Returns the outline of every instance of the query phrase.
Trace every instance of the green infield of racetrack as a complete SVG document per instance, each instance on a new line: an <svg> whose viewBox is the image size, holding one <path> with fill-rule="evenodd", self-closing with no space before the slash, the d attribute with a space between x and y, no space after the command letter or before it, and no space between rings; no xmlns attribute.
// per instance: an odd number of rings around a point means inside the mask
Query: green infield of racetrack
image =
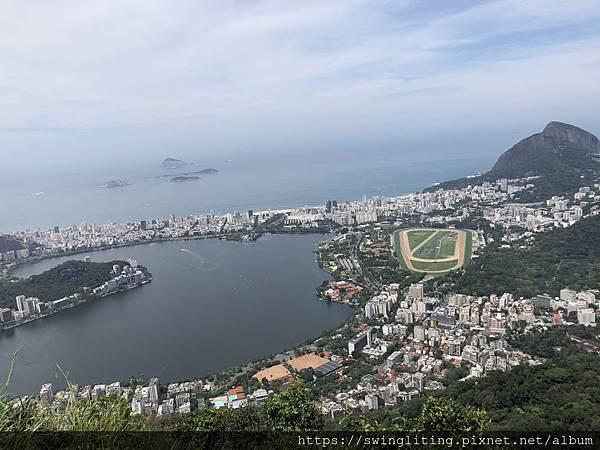
<svg viewBox="0 0 600 450"><path fill-rule="evenodd" d="M455 253L458 236L458 233L454 231L449 232L441 232L434 238L435 240L442 239L441 244L439 258L444 258L453 256Z"/></svg>
<svg viewBox="0 0 600 450"><path fill-rule="evenodd" d="M452 257L454 255L456 247L457 232L454 230L440 230L432 232L435 234L412 256L430 260ZM439 254L437 256L435 252L437 245L441 241ZM411 253L415 247L411 245ZM452 235L455 239L449 239Z"/></svg>
<svg viewBox="0 0 600 450"><path fill-rule="evenodd" d="M412 229L407 231L410 249L413 249L427 239L431 238L425 247L432 245L435 250L435 244L439 239L445 235L454 233L460 230L428 230ZM415 269L426 271L449 271L456 266L457 260L441 262L429 262L417 261L411 260ZM413 272L408 267L405 260L408 255L403 255L401 251L400 238L401 229L393 231L393 241L394 251L396 258L399 262L401 269L408 272ZM466 265L471 261L473 248L473 240L474 238L472 230L463 230L466 232L465 245L464 265ZM456 241L444 239L441 246L439 258L447 257L453 255L456 247ZM432 237L433 233L437 235ZM441 274L435 274L436 276Z"/></svg>
<svg viewBox="0 0 600 450"><path fill-rule="evenodd" d="M443 271L447 271L451 269L457 265L458 260L447 261L443 262L425 262L412 260L412 264L416 269L430 272Z"/></svg>
<svg viewBox="0 0 600 450"><path fill-rule="evenodd" d="M438 231L427 230L423 230L415 229L413 230L407 231L407 235L410 249L414 249L423 242Z"/></svg>

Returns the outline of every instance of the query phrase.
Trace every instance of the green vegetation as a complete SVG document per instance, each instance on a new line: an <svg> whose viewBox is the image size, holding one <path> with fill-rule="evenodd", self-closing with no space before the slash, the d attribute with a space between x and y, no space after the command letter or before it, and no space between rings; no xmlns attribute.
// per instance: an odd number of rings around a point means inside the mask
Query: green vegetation
<svg viewBox="0 0 600 450"><path fill-rule="evenodd" d="M401 414L394 414L400 410L395 408L382 410L382 414L377 414L363 416L349 415L340 422L340 428L348 430L410 432L417 433L445 433L449 436L458 436L466 433L477 434L489 430L490 426L490 420L488 414L483 410L466 405L462 405L452 399L429 396L418 409L418 414L414 417Z"/></svg>
<svg viewBox="0 0 600 450"><path fill-rule="evenodd" d="M561 148L559 152L545 151L540 151L535 160L528 160L524 162L521 168L511 168L500 170L493 170L479 176L449 181L426 189L426 191L434 191L440 189L461 189L471 185L481 184L485 182L494 182L501 178L521 178L527 176L541 175L537 179L530 181L534 186L533 190L524 191L517 194L515 200L524 203L543 201L555 195L568 195L577 191L579 187L592 185L599 171L598 163L588 158L586 149L570 144Z"/></svg>
<svg viewBox="0 0 600 450"><path fill-rule="evenodd" d="M454 256L458 240L460 230L449 229L429 230L416 229L398 230L393 232L392 244L394 251L394 255L397 259L402 270L412 272L407 263L407 258L414 269L430 272L449 271L455 268L458 264L458 260L454 259L450 261L436 261ZM414 251L414 244L423 246L414 254L414 258L426 259L431 261L416 261L411 255L403 255L401 249L401 233L406 232L412 252ZM469 230L463 230L466 234L465 241L465 263L470 262L472 251L472 232ZM410 243L412 237L413 244Z"/></svg>
<svg viewBox="0 0 600 450"><path fill-rule="evenodd" d="M441 240L439 258L444 258L453 256L455 254L457 238L457 233L453 232L438 232L438 236L436 236L436 242L439 238ZM467 234L471 234L468 231Z"/></svg>
<svg viewBox="0 0 600 450"><path fill-rule="evenodd" d="M458 264L458 260L455 260L439 262L433 261L429 262L415 261L413 259L412 263L415 268L420 270L431 271L450 270Z"/></svg>
<svg viewBox="0 0 600 450"><path fill-rule="evenodd" d="M495 429L532 431L543 430L559 430L580 431L600 429L600 358L596 355L588 353L569 340L565 329L556 328L544 333L522 334L512 337L512 344L534 355L542 356L549 359L541 366L517 366L509 372L496 373L478 380L456 383L443 394L465 404L486 409L490 415Z"/></svg>
<svg viewBox="0 0 600 450"><path fill-rule="evenodd" d="M531 431L551 430L588 431L600 428L600 357L585 351L569 338L569 333L597 340L598 331L577 327L551 329L545 332L523 333L522 329L509 334L510 344L534 356L546 358L545 363L534 366L522 365L505 372L493 372L482 378L458 382L465 374L464 368L453 369L446 390L412 400L395 407L364 414L349 414L339 422L325 422L310 390L303 384L297 383L283 392L272 397L263 405L251 405L237 410L205 408L161 422L152 422L141 416L132 415L128 404L124 400L111 396L94 403L84 400L70 401L55 410L41 407L33 400L23 400L14 407L5 394L0 395L0 431L131 431L154 430L191 431L292 431L331 429L371 431L438 432L456 435L467 433L477 434L488 430ZM357 366L350 376L359 378L364 372ZM327 376L319 380L328 383Z"/></svg>
<svg viewBox="0 0 600 450"><path fill-rule="evenodd" d="M453 256L455 252L456 246L457 233L454 231L442 231L432 232L436 234L424 244L418 251L419 252L412 254L416 257L427 259L440 259ZM411 252L414 248L411 245Z"/></svg>
<svg viewBox="0 0 600 450"><path fill-rule="evenodd" d="M85 400L72 400L57 409L44 408L32 399L23 400L14 407L5 395L0 397L0 432L45 431L127 431L162 430L183 432L200 431L253 431L292 432L324 429L325 423L317 404L311 399L309 389L298 383L283 392L270 398L264 405L251 405L235 410L206 407L161 423L148 421L142 416L132 414L126 400L112 396L103 398L96 402ZM335 429L375 431L381 430L400 431L417 431L461 433L475 433L489 429L489 418L483 410L464 405L449 399L430 397L419 410L415 418L401 417L388 424L379 422L370 417L351 415L330 426ZM14 436L14 439L35 439L33 435ZM195 435L200 439L205 439L207 435ZM19 441L15 445L30 443Z"/></svg>
<svg viewBox="0 0 600 450"><path fill-rule="evenodd" d="M412 272L408 267L402 255L400 255L398 259L401 269L407 272Z"/></svg>
<svg viewBox="0 0 600 450"><path fill-rule="evenodd" d="M464 266L468 265L471 260L473 251L473 236L474 232L469 230L467 230L465 244L464 265Z"/></svg>
<svg viewBox="0 0 600 450"><path fill-rule="evenodd" d="M540 177L532 181L534 188L517 194L515 200L522 202L532 202L543 201L555 195L568 195L582 186L588 186L594 182L600 172L600 164L593 156L598 150L598 140L588 132L566 124L551 122L542 132L522 140L502 155L491 170L482 175L448 181L428 188L424 191L434 191L440 189L460 189L485 182L493 182L501 178L513 179L534 176Z"/></svg>
<svg viewBox="0 0 600 450"><path fill-rule="evenodd" d="M42 407L32 399L22 399L15 408L8 400L7 396L3 394L0 398L0 431L5 432L43 431L141 431L148 428L148 423L142 417L132 415L130 405L123 399L115 397L107 397L95 402L81 399L69 402L57 411Z"/></svg>
<svg viewBox="0 0 600 450"><path fill-rule="evenodd" d="M211 407L201 409L187 415L177 416L168 426L171 430L180 431L285 431L318 430L323 427L323 418L319 409L310 396L310 392L303 384L297 383L282 393L272 397L263 406L249 406L237 410L221 409L217 410Z"/></svg>
<svg viewBox="0 0 600 450"><path fill-rule="evenodd" d="M436 231L428 230L421 230L415 229L417 230L411 230L407 232L410 250L415 248L431 236Z"/></svg>
<svg viewBox="0 0 600 450"><path fill-rule="evenodd" d="M407 272L412 272L408 267L406 263L403 255L401 251L400 236L400 230L393 232L393 242L394 254L399 262L401 269Z"/></svg>
<svg viewBox="0 0 600 450"><path fill-rule="evenodd" d="M531 296L541 293L547 293L553 296L558 295L560 290L566 287L574 289L597 288L600 284L600 216L594 216L583 220L566 229L559 229L535 235L535 241L525 249L515 248L526 243L521 241L510 249L490 248L478 258L473 260L462 275L455 274L456 284L455 291L470 294L488 295L492 293L512 292L517 296Z"/></svg>
<svg viewBox="0 0 600 450"><path fill-rule="evenodd" d="M124 261L116 261L100 263L77 261L68 261L41 274L32 276L26 279L8 279L0 280L0 307L15 307L15 297L21 295L37 297L44 301L53 301L77 293L82 293L84 287L95 288L114 277L111 273L113 264L117 264L122 267L128 263Z"/></svg>

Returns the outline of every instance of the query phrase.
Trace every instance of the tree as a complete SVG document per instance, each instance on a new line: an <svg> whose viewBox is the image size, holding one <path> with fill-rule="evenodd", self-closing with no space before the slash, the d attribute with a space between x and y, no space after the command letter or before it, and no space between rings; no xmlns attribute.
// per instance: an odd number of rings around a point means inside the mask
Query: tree
<svg viewBox="0 0 600 450"><path fill-rule="evenodd" d="M464 406L449 398L430 396L423 403L417 416L412 418L407 415L396 416L384 422L372 419L367 416L345 416L339 424L342 429L352 430L371 431L424 432L450 434L477 433L489 430L490 426L490 420L488 415L483 409L479 409L469 406Z"/></svg>
<svg viewBox="0 0 600 450"><path fill-rule="evenodd" d="M308 382L306 383L313 381L314 377L314 369L310 368L307 368L300 371L300 378L301 378L303 382Z"/></svg>
<svg viewBox="0 0 600 450"><path fill-rule="evenodd" d="M177 416L173 421L169 428L174 431L260 431L265 429L265 424L261 414L260 408L253 405L249 405L238 409L216 409L212 407L203 408L190 414Z"/></svg>
<svg viewBox="0 0 600 450"><path fill-rule="evenodd" d="M451 432L460 433L475 433L489 430L490 426L490 420L488 415L484 410L475 408L471 406L464 406L459 404L453 400L448 398L440 398L431 396L427 399L415 424L415 431L420 432L426 431L434 433L438 432L447 433Z"/></svg>
<svg viewBox="0 0 600 450"><path fill-rule="evenodd" d="M264 408L267 421L269 425L269 429L276 431L288 431L317 430L322 428L323 424L323 418L317 406L309 397L309 390L300 383L296 383L281 394L269 399Z"/></svg>

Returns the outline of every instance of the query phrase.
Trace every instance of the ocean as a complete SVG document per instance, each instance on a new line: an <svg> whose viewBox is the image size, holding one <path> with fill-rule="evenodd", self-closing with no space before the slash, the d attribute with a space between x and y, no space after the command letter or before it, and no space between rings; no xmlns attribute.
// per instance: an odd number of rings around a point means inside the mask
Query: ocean
<svg viewBox="0 0 600 450"><path fill-rule="evenodd" d="M318 267L313 251L325 235L268 235L249 243L208 240L155 243L89 253L93 261L135 258L152 272L155 280L146 286L77 307L0 334L0 376L7 376L13 354L19 350L10 388L11 393L34 394L44 382L52 382L57 388L65 384L64 370L69 381L80 385L127 380L131 377L149 378L157 376L166 381L199 377L287 349L327 330L338 327L351 312L348 306L324 303L316 298L315 288L330 276ZM262 163L244 164L229 162L212 166L220 172L191 182L178 183L156 178L160 171L152 168L134 173L125 170L74 172L67 176L5 177L0 178L0 231L74 225L83 222L104 223L213 212L225 212L319 205L330 199L341 201L361 199L363 195L400 195L418 191L437 182L474 173L486 168L490 161L474 160L456 160L425 163L361 163L357 162L309 164ZM25 277L44 271L72 257L45 260L19 268L14 274ZM97 187L112 179L126 179L133 182L130 186L109 189Z"/></svg>
<svg viewBox="0 0 600 450"><path fill-rule="evenodd" d="M0 233L33 228L46 229L55 226L63 227L83 223L101 223L122 222L163 217L173 214L180 216L213 212L218 213L322 205L330 198L340 201L359 200L365 195L401 195L418 191L434 183L479 172L491 165L487 159L463 159L455 160L415 163L389 160L368 162L336 161L313 163L260 162L242 163L226 161L209 166L219 170L218 174L201 176L199 180L180 183L170 182L168 178L157 178L162 172L155 166L132 170L115 164L114 169L92 170L74 170L56 175L49 173L34 175L12 174L0 177ZM116 179L125 179L133 183L129 186L114 188L100 188L105 182ZM196 166L182 171L198 170L206 167Z"/></svg>

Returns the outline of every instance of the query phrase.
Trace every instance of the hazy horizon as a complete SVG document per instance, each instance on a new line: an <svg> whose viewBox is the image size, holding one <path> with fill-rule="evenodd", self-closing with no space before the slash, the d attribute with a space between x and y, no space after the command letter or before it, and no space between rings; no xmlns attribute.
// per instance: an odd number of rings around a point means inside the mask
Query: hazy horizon
<svg viewBox="0 0 600 450"><path fill-rule="evenodd" d="M174 6L152 1L106 2L4 2L0 7L0 81L4 94L0 104L0 146L3 158L1 173L99 166L107 167L140 163L157 164L168 156L212 165L216 161L333 161L337 159L402 158L413 161L495 157L522 138L540 131L551 120L564 121L599 134L600 68L600 10L594 0L532 2L497 0L493 1L303 2L299 3L227 1L218 3L183 1Z"/></svg>

